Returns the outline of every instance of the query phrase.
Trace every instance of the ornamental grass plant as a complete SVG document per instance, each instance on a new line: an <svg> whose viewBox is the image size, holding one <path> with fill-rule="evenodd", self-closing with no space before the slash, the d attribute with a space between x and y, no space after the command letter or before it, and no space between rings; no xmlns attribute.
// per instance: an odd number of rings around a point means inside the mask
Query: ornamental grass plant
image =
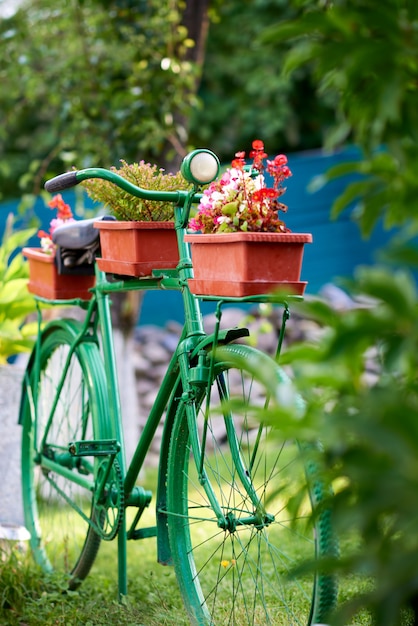
<svg viewBox="0 0 418 626"><path fill-rule="evenodd" d="M135 197L111 183L101 179L90 179L82 182L88 194L93 200L102 204L120 221L172 221L174 217L174 206L172 202L152 201ZM129 164L122 159L120 168L113 167L109 169L132 183L147 190L166 191L188 190L192 187L183 177L181 173L166 173L164 169L143 161L137 163Z"/></svg>

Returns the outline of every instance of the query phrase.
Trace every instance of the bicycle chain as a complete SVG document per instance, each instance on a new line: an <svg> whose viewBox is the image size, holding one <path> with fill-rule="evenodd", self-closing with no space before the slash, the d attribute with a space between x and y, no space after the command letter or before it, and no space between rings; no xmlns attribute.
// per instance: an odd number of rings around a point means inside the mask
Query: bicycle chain
<svg viewBox="0 0 418 626"><path fill-rule="evenodd" d="M122 472L118 462L115 458L111 469L115 468L117 476L118 488L117 487L118 499L118 512L115 520L109 531L105 532L102 526L99 526L93 519L93 515L97 510L97 506L93 504L92 517L88 517L76 503L62 490L51 476L49 472L45 477L58 493L89 525L102 539L109 541L115 538L119 530L122 523L125 508L124 505L125 502ZM104 510L100 512L99 519L103 514Z"/></svg>
<svg viewBox="0 0 418 626"><path fill-rule="evenodd" d="M116 537L122 523L125 509L125 500L123 478L121 469L117 459L113 459L111 473L109 479L109 486L104 505L99 505L96 501L94 508L98 515L101 525L100 535L103 540L110 541ZM108 514L109 510L116 511L115 519L110 520ZM112 500L112 495L115 491L117 495L117 501L115 505ZM116 482L116 491L111 488ZM101 467L98 468L98 475L99 475Z"/></svg>

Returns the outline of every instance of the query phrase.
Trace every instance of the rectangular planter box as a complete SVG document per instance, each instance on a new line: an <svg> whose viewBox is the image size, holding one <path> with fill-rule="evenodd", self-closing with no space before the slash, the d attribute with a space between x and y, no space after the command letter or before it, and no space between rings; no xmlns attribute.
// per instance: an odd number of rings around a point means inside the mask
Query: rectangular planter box
<svg viewBox="0 0 418 626"><path fill-rule="evenodd" d="M28 290L35 295L45 298L55 300L80 298L84 300L90 299L92 295L89 289L93 287L95 283L95 276L74 275L70 274L62 275L58 274L54 256L45 254L40 248L24 248L22 252L29 262L29 277Z"/></svg>
<svg viewBox="0 0 418 626"><path fill-rule="evenodd" d="M100 269L107 273L140 277L152 275L152 269L174 269L179 261L179 257L176 233L173 222L143 222L107 221L103 220L95 223L95 227L100 230L101 258L96 259Z"/></svg>
<svg viewBox="0 0 418 626"><path fill-rule="evenodd" d="M312 242L312 236L308 234L278 233L240 233L210 235L194 234L185 236L185 241L190 243L195 278L189 281L190 290L197 295L214 295L228 297L241 297L268 293L279 290L296 295L303 295L307 282L300 281L304 244Z"/></svg>

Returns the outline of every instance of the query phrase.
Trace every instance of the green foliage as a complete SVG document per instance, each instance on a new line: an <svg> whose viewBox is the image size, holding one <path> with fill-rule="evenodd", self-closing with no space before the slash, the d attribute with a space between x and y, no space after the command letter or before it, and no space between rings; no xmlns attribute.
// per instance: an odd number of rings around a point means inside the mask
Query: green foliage
<svg viewBox="0 0 418 626"><path fill-rule="evenodd" d="M15 610L26 602L33 600L37 593L41 594L41 589L42 585L38 570L31 572L27 562L21 551L22 546L17 543L11 543L11 547L5 545L6 542L1 542L0 547L0 559L1 563L0 572L0 618L2 624L15 624Z"/></svg>
<svg viewBox="0 0 418 626"><path fill-rule="evenodd" d="M271 47L261 40L261 36L267 27L278 20L291 19L298 14L297 4L281 0L236 0L222 3L212 21L209 31L201 85L199 90L200 106L193 110L190 128L190 139L196 145L208 145L224 160L229 161L231 153L239 146L248 150L255 135L265 141L267 152L273 152L317 148L322 145L324 130L334 115L326 100L316 98L309 70L301 68L291 76L281 74L286 45L279 46L272 52Z"/></svg>
<svg viewBox="0 0 418 626"><path fill-rule="evenodd" d="M359 174L362 182L352 184L334 206L334 214L339 213L350 201L357 200L356 215L365 234L369 234L379 217L383 216L387 227L405 224L418 213L418 184L416 174L418 166L418 109L416 105L418 92L418 5L408 0L387 0L383 5L375 0L343 0L332 3L319 3L309 0L303 3L293 2L301 7L295 19L272 26L265 35L264 41L281 46L288 40L290 47L283 68L284 75L309 69L317 86L318 96L332 102L336 110L335 124L327 133L327 146L334 147L349 139L364 149L365 161L351 166L345 170ZM335 169L328 174L329 180L343 172ZM383 146L386 152L375 152Z"/></svg>
<svg viewBox="0 0 418 626"><path fill-rule="evenodd" d="M180 143L185 131L175 119L175 115L186 115L195 101L194 95L196 68L185 57L193 43L181 23L183 4L157 1L123 3L113 0L103 3L93 0L55 3L48 0L24 0L13 17L0 20L1 83L0 104L3 122L0 131L0 187L4 195L18 195L17 178L21 192L38 193L45 178L64 171L72 166L111 165L122 157L132 161L160 155L163 145Z"/></svg>
<svg viewBox="0 0 418 626"><path fill-rule="evenodd" d="M270 41L291 40L292 45L283 68L285 73L292 71L308 63L311 67L319 90L332 96L340 114L337 136L343 137L342 129L351 130L356 143L372 149L393 138L397 142L400 136L409 136L411 141L416 140L418 111L416 106L418 62L416 56L418 44L418 33L417 26L418 12L416 4L408 1L387 0L378 12L375 0L343 0L337 3L305 2L303 10L293 21L286 21L270 28L266 39Z"/></svg>
<svg viewBox="0 0 418 626"><path fill-rule="evenodd" d="M228 158L236 145L249 146L255 135L265 139L268 151L313 148L322 145L324 131L334 114L325 98L315 97L310 71L302 68L288 78L280 74L285 46L273 52L259 39L262 31L279 17L292 18L299 10L284 0L234 0L228 3L210 0L211 19L205 55L195 52L194 44L182 23L184 8L193 15L193 3L188 0L177 2L154 0L78 0L68 3L45 0L24 0L16 14L0 21L1 83L8 86L0 92L0 105L4 122L0 131L0 192L3 197L17 197L19 193L38 194L45 179L72 167L109 166L124 158L130 163L142 159L168 164L175 154L183 154L187 145L212 147L222 158ZM196 93L202 71L203 77L197 98ZM190 61L190 56L197 56L196 63Z"/></svg>
<svg viewBox="0 0 418 626"><path fill-rule="evenodd" d="M345 576L358 575L371 582L364 590L343 606L332 621L335 626L358 622L355 616L361 607L370 610L376 626L418 623L418 545L415 529L418 519L416 500L418 468L418 388L416 382L418 346L418 296L414 278L404 265L417 266L417 247L406 243L417 234L418 109L416 103L418 84L418 4L406 1L389 0L383 4L370 0L341 0L330 4L307 1L292 3L300 8L295 20L272 26L264 39L273 44L289 41L290 47L284 67L285 74L305 68L311 71L320 97L333 102L337 113L334 127L328 132L328 146L333 147L348 139L354 140L363 150L364 160L334 167L324 180L355 173L356 179L336 201L333 210L334 217L352 203L363 232L368 235L382 216L387 227L402 226L404 231L396 236L396 246L386 256L404 264L402 271L375 268L360 268L349 288L353 294L360 294L363 305L340 314L321 301L308 302L303 307L303 314L317 321L324 328L319 341L293 346L283 357L283 362L291 363L295 374L295 382L307 400L304 421L312 424L323 443L329 474L335 485L334 518L340 534L358 532L357 549L343 550L341 560L331 565Z"/></svg>
<svg viewBox="0 0 418 626"><path fill-rule="evenodd" d="M352 295L361 296L361 304L343 313L337 313L324 302L317 300L300 305L302 314L324 326L320 341L294 345L282 356L283 363L292 364L295 375L295 383L307 401L304 422L313 424L323 446L329 474L336 487L336 496L333 503L334 517L338 530L343 537L354 530L360 536L355 549L343 550L341 559L333 565L343 576L355 574L373 579L373 585L343 606L332 625L354 623L353 617L360 608L370 609L378 626L403 624L405 610L418 596L418 541L415 529L418 519L418 507L415 495L418 489L418 390L416 374L418 367L418 300L415 282L407 271L391 272L385 268L359 268L351 287Z"/></svg>
<svg viewBox="0 0 418 626"><path fill-rule="evenodd" d="M152 221L168 221L174 219L174 206L172 202L158 202L136 198L109 182L99 179L89 179L82 184L87 190L88 195L94 200L100 202L110 209L111 213L119 220ZM192 185L187 182L179 171L175 174L165 173L163 169L159 169L156 165L152 165L144 162L129 164L122 160L120 169L114 167L110 169L130 182L145 189L160 191L173 191L190 189Z"/></svg>
<svg viewBox="0 0 418 626"><path fill-rule="evenodd" d="M35 303L33 298L27 290L28 274L27 265L20 252L16 254L16 249L24 245L35 232L34 229L12 232L13 216L11 215L8 220L0 249L0 364L7 363L7 358L18 353L30 350L33 344L33 339L37 331L37 323L25 323L26 316L35 311Z"/></svg>

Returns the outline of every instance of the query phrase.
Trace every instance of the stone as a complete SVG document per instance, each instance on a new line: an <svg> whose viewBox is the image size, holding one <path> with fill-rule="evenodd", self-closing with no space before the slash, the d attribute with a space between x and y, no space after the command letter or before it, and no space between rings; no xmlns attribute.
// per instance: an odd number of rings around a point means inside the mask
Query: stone
<svg viewBox="0 0 418 626"><path fill-rule="evenodd" d="M0 366L0 475L1 479L0 494L0 525L19 526L24 526L23 506L21 494L21 445L22 427L18 424L18 420L22 381L24 369L12 365Z"/></svg>

